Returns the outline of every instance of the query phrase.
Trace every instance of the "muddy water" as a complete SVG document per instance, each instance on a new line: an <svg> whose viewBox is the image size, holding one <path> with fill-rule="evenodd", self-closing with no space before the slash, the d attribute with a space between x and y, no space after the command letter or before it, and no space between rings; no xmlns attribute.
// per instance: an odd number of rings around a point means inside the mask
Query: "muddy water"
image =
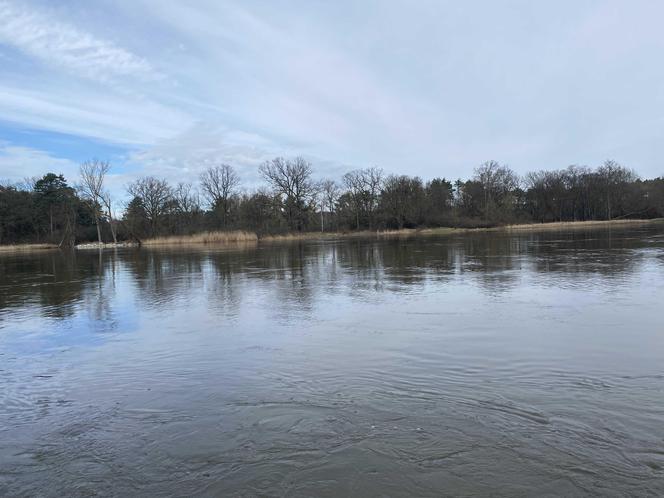
<svg viewBox="0 0 664 498"><path fill-rule="evenodd" d="M460 237L296 243L230 250L84 252L0 255L0 496L468 496L660 496L664 494L664 230L661 225L608 231L473 235Z"/></svg>

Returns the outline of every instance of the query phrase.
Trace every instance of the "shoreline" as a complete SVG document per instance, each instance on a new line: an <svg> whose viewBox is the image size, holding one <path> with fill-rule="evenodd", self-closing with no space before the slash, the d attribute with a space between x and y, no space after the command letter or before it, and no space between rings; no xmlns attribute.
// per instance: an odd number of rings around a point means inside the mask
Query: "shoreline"
<svg viewBox="0 0 664 498"><path fill-rule="evenodd" d="M139 247L139 243L126 241L124 242L119 242L115 243L111 242L107 243L101 243L96 242L82 243L74 246L74 249L78 250L101 249L129 248Z"/></svg>
<svg viewBox="0 0 664 498"><path fill-rule="evenodd" d="M444 227L373 231L365 230L341 232L309 232L259 236L252 232L243 231L217 232L207 232L185 236L172 236L147 239L140 244L133 242L104 243L90 242L76 245L73 249L82 250L148 247L153 248L184 247L191 246L237 246L311 240L332 240L375 237L380 238L446 235L487 232L521 232L558 231L633 226L664 223L664 217L653 219L634 219L575 221L519 224L482 228L466 228ZM9 253L39 251L51 251L60 248L54 244L26 244L0 245L0 253Z"/></svg>
<svg viewBox="0 0 664 498"><path fill-rule="evenodd" d="M535 223L530 223L482 228L466 228L444 227L373 231L365 230L341 232L308 232L258 236L254 233L241 231L231 232L209 232L187 236L166 237L144 241L141 247L156 249L195 247L245 247L249 245L268 244L302 241L344 240L362 238L406 238L420 236L441 236L489 232L531 232L544 231L591 230L614 227L635 226L664 223L664 217L653 219L630 219Z"/></svg>
<svg viewBox="0 0 664 498"><path fill-rule="evenodd" d="M0 253L30 252L31 251L48 251L58 249L60 248L57 245L44 243L44 244L36 244L22 244L0 245Z"/></svg>
<svg viewBox="0 0 664 498"><path fill-rule="evenodd" d="M603 220L578 221L535 223L508 225L501 227L497 227L489 230L502 229L508 231L527 231L550 230L558 230L592 228L605 228L605 227L654 224L664 222L664 218L655 218L651 219L625 219Z"/></svg>
<svg viewBox="0 0 664 498"><path fill-rule="evenodd" d="M262 242L276 242L294 240L314 240L339 239L361 237L404 237L424 235L445 235L490 232L531 232L555 230L563 231L573 229L598 229L610 227L633 226L664 223L664 218L656 218L654 219L637 219L603 220L556 222L515 224L490 227L465 228L445 227L406 229L395 230L373 231L368 230L345 232L309 232L266 236L258 240Z"/></svg>

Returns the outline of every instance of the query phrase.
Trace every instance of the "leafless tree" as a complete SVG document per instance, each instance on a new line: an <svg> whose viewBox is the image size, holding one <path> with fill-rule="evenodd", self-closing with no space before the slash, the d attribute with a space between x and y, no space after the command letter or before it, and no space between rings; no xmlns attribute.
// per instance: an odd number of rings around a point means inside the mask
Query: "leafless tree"
<svg viewBox="0 0 664 498"><path fill-rule="evenodd" d="M291 229L302 230L304 223L304 216L310 200L315 192L315 185L311 178L312 172L311 164L302 157L288 160L279 157L261 164L259 171L263 177L283 200L285 205L288 224Z"/></svg>
<svg viewBox="0 0 664 498"><path fill-rule="evenodd" d="M374 225L375 211L378 205L381 187L383 180L383 173L382 169L376 167L372 167L361 170L356 170L345 174L343 178L344 184L348 190L352 202L356 220L356 228L360 229L360 214L365 213L368 220L369 228L372 229Z"/></svg>
<svg viewBox="0 0 664 498"><path fill-rule="evenodd" d="M34 176L32 177L23 177L25 178L14 186L19 190L28 191L33 191L37 182L39 181L39 176Z"/></svg>
<svg viewBox="0 0 664 498"><path fill-rule="evenodd" d="M145 213L150 223L152 236L156 235L160 217L166 213L172 196L172 191L166 180L156 178L152 176L147 176L138 179L134 182L127 186L127 191L132 197L141 199Z"/></svg>
<svg viewBox="0 0 664 498"><path fill-rule="evenodd" d="M355 228L359 230L360 226L360 215L363 208L364 185L362 179L361 172L358 170L352 171L345 174L342 179L344 185L348 192L351 202L351 207L355 217L356 224Z"/></svg>
<svg viewBox="0 0 664 498"><path fill-rule="evenodd" d="M322 210L322 215L326 209L329 214L331 219L335 220L336 206L337 202L341 193L341 188L337 182L331 179L326 179L320 182L320 189L322 201L321 212Z"/></svg>
<svg viewBox="0 0 664 498"><path fill-rule="evenodd" d="M100 222L103 214L102 207L104 192L104 183L105 177L110 169L110 164L106 161L101 161L97 159L93 159L83 163L80 168L81 183L79 187L82 197L86 199L94 218L97 229L98 241L101 245L102 241Z"/></svg>
<svg viewBox="0 0 664 498"><path fill-rule="evenodd" d="M519 185L519 178L511 169L506 166L502 166L496 161L492 160L484 163L475 169L475 180L481 184L484 196L484 215L486 220L492 219L492 210L495 208L506 207L509 202L508 197Z"/></svg>
<svg viewBox="0 0 664 498"><path fill-rule="evenodd" d="M186 214L190 214L200 209L200 202L199 195L193 188L192 183L179 182L173 190L173 198L176 204L176 207L180 213Z"/></svg>
<svg viewBox="0 0 664 498"><path fill-rule="evenodd" d="M612 220L614 209L616 204L620 204L625 193L627 184L635 181L638 177L635 172L630 170L613 160L607 160L598 168L597 173L601 181L606 201L606 216L608 220Z"/></svg>
<svg viewBox="0 0 664 498"><path fill-rule="evenodd" d="M112 198L110 192L106 191L101 194L101 200L106 210L113 240L117 245L117 237L115 224L112 211Z"/></svg>
<svg viewBox="0 0 664 498"><path fill-rule="evenodd" d="M177 215L175 218L178 228L181 233L186 233L191 232L198 219L200 212L200 200L198 192L194 188L191 183L180 182L172 189L173 205Z"/></svg>
<svg viewBox="0 0 664 498"><path fill-rule="evenodd" d="M240 183L240 178L232 166L225 164L207 168L200 176L201 187L211 206L215 209L220 209L222 214L222 222L225 229L228 219L230 207L230 202L233 195L237 193L237 189Z"/></svg>
<svg viewBox="0 0 664 498"><path fill-rule="evenodd" d="M379 198L384 176L382 168L372 167L363 170L363 176L367 191L368 191L368 204L369 224L369 228L372 229L374 225L375 212L379 202Z"/></svg>

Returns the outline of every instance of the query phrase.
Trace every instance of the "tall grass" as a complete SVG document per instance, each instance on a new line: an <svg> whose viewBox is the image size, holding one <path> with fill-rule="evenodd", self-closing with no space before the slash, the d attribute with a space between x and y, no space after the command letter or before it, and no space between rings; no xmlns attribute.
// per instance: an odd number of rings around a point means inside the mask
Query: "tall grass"
<svg viewBox="0 0 664 498"><path fill-rule="evenodd" d="M600 220L578 221L546 222L548 223L533 223L514 225L508 225L502 228L508 231L549 230L583 229L586 228L595 228L611 226L646 224L658 221L651 219L616 219L612 220Z"/></svg>
<svg viewBox="0 0 664 498"><path fill-rule="evenodd" d="M236 230L238 231L218 231L204 232L190 235L158 237L142 241L142 245L147 246L169 246L192 245L216 245L233 244L256 243L258 240L257 234L251 232Z"/></svg>
<svg viewBox="0 0 664 498"><path fill-rule="evenodd" d="M533 231L545 229L566 229L613 225L647 223L653 220L614 220L608 221L560 222L540 224L536 223L490 227L466 228L453 228L449 227L370 231L368 230L341 232L300 232L258 236L253 232L239 230L231 231L213 231L181 236L170 236L148 239L141 242L145 246L158 246L162 247L196 245L232 245L255 244L259 242L282 242L305 240L316 240L376 237L381 238L418 236L423 235L442 235L478 232L513 231Z"/></svg>
<svg viewBox="0 0 664 498"><path fill-rule="evenodd" d="M17 244L15 245L0 245L0 252L4 252L8 253L13 252L32 251L36 251L57 249L59 246L52 244Z"/></svg>
<svg viewBox="0 0 664 498"><path fill-rule="evenodd" d="M265 235L259 238L261 242L273 242L286 241L309 240L336 239L345 238L392 237L407 237L411 236L432 234L439 235L462 231L454 228L440 227L442 228L402 229L374 230L373 231L367 230L336 232L294 232L282 234L270 235Z"/></svg>

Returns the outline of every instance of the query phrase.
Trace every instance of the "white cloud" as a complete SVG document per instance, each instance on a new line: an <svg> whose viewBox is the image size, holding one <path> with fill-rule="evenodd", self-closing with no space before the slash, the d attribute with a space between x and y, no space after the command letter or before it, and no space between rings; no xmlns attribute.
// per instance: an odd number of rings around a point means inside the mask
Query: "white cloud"
<svg viewBox="0 0 664 498"><path fill-rule="evenodd" d="M175 1L161 0L98 0L92 9L85 0L75 0L56 6L35 0L10 3L0 0L0 57L6 52L0 71L0 119L21 126L84 136L140 149L128 156L127 167L175 178L193 174L207 161L225 160L245 170L249 181L257 164L267 156L302 154L313 159L321 173L336 174L344 163L354 167L377 164L389 171L423 175L468 176L481 161L494 157L522 172L543 167L563 167L572 162L596 164L611 155L645 175L661 173L659 163L664 102L659 84L664 75L659 59L663 40L657 24L664 8L651 2L558 3L554 5L518 1L501 4L478 2L472 6L436 1L296 2L287 6L271 2L224 0Z"/></svg>
<svg viewBox="0 0 664 498"><path fill-rule="evenodd" d="M4 182L15 183L20 182L27 178L40 177L48 172L52 172L58 174L62 174L71 182L78 173L79 165L73 161L65 158L55 157L45 151L34 149L28 147L16 146L0 141L0 180Z"/></svg>
<svg viewBox="0 0 664 498"><path fill-rule="evenodd" d="M32 90L0 85L0 111L6 120L40 129L45 129L75 135L95 138L111 142L129 145L141 145L150 144L179 133L194 123L190 117L176 109L145 98L139 95L119 95L108 92L103 96L93 91L83 88L74 96L59 84L54 84L48 93L37 90Z"/></svg>
<svg viewBox="0 0 664 498"><path fill-rule="evenodd" d="M94 80L107 81L119 77L132 76L144 79L153 80L161 77L146 60L108 41L100 39L90 33L63 22L53 19L53 14L29 9L25 5L11 3L7 1L0 1L0 42L11 45L48 64L55 64L72 72L78 76L83 75Z"/></svg>

